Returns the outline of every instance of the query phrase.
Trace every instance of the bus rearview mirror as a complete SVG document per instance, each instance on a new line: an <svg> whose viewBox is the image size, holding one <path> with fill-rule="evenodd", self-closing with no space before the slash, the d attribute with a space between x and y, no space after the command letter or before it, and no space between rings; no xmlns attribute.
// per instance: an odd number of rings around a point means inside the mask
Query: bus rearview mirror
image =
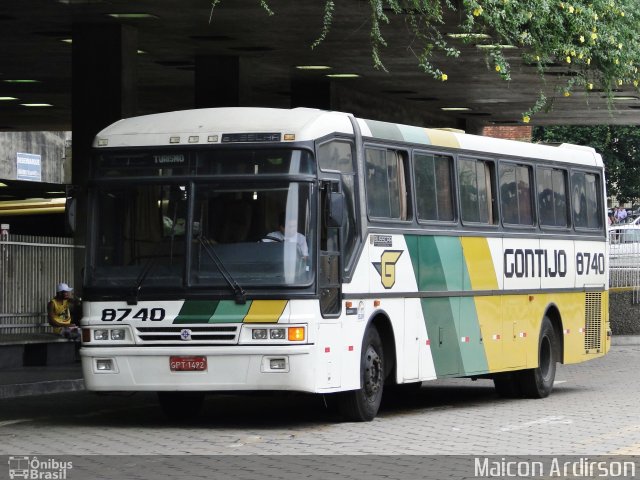
<svg viewBox="0 0 640 480"><path fill-rule="evenodd" d="M330 192L328 200L329 200L328 210L327 227L341 227L343 223L344 219L344 196L342 192Z"/></svg>

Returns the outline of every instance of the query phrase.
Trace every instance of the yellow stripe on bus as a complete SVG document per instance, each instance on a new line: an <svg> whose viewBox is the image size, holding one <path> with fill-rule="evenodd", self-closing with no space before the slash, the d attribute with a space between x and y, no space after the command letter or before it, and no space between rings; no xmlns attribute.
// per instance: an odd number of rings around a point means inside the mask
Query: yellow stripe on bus
<svg viewBox="0 0 640 480"><path fill-rule="evenodd" d="M458 140L454 133L449 131L433 129L425 129L430 140L433 145L454 148L460 148Z"/></svg>
<svg viewBox="0 0 640 480"><path fill-rule="evenodd" d="M248 312L243 321L245 323L277 323L283 312L287 304L287 300L254 300Z"/></svg>
<svg viewBox="0 0 640 480"><path fill-rule="evenodd" d="M472 290L498 290L498 284L493 262L488 244L487 239L482 237L462 237L460 238L471 283Z"/></svg>

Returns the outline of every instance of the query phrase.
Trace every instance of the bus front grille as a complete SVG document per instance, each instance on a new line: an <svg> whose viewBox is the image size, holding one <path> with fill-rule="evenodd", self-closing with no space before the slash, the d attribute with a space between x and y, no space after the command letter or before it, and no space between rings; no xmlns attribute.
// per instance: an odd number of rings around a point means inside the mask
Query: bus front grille
<svg viewBox="0 0 640 480"><path fill-rule="evenodd" d="M186 325L182 326L162 327L136 327L136 343L144 345L178 345L182 346L223 345L229 345L237 343L240 327L235 325L229 326L195 326Z"/></svg>
<svg viewBox="0 0 640 480"><path fill-rule="evenodd" d="M595 293L587 292L585 300L585 349L587 352L594 351L599 352L601 347L601 327L602 323L601 312L601 293Z"/></svg>

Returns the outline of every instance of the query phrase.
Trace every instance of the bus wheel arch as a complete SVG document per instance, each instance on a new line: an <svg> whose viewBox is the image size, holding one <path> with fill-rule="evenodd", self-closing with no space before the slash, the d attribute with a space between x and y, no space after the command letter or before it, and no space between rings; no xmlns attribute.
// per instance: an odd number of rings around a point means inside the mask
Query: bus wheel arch
<svg viewBox="0 0 640 480"><path fill-rule="evenodd" d="M560 313L558 307L554 304L549 304L545 313L545 317L548 318L552 325L555 333L556 343L555 341L556 353L555 359L560 363L564 363L564 330Z"/></svg>
<svg viewBox="0 0 640 480"><path fill-rule="evenodd" d="M338 395L338 406L343 417L349 421L371 421L377 414L381 403L385 382L395 363L395 350L390 320L383 314L375 314L368 323L364 331L359 365L360 389L343 392Z"/></svg>
<svg viewBox="0 0 640 480"><path fill-rule="evenodd" d="M552 391L555 378L558 348L556 344L560 341L557 337L555 329L550 319L545 315L542 321L538 341L538 366L534 368L525 370L518 372L518 381L521 393L526 398L546 398Z"/></svg>
<svg viewBox="0 0 640 480"><path fill-rule="evenodd" d="M395 383L397 362L396 361L396 357L395 338L391 322L386 313L378 312L371 318L367 328L375 327L379 334L381 339L385 358L385 369L384 373L386 382L392 381L392 383Z"/></svg>

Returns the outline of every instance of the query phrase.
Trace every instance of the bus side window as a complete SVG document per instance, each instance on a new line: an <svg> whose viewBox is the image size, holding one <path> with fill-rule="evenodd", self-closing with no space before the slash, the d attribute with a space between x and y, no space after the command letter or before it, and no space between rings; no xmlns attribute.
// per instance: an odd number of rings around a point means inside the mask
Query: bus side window
<svg viewBox="0 0 640 480"><path fill-rule="evenodd" d="M533 211L532 204L533 196L531 190L532 186L531 177L531 168L527 166L505 163L501 163L499 170L500 193L502 213L502 219L505 224L528 226L533 225Z"/></svg>
<svg viewBox="0 0 640 480"><path fill-rule="evenodd" d="M463 222L488 224L493 225L497 223L496 199L494 179L495 164L491 161L470 159L460 159L458 163L458 173L460 193L461 214Z"/></svg>
<svg viewBox="0 0 640 480"><path fill-rule="evenodd" d="M406 157L402 152L380 148L370 148L365 149L365 159L368 213L371 217L401 220L404 221L410 218L408 195L408 188L406 164Z"/></svg>
<svg viewBox="0 0 640 480"><path fill-rule="evenodd" d="M601 191L599 176L595 174L574 171L571 176L572 190L572 205L575 228L592 229L602 229L602 207L600 195L597 193Z"/></svg>
<svg viewBox="0 0 640 480"><path fill-rule="evenodd" d="M452 169L452 157L415 152L413 159L413 166L416 185L417 215L420 220L435 221L454 221Z"/></svg>
<svg viewBox="0 0 640 480"><path fill-rule="evenodd" d="M568 222L566 192L567 175L565 170L556 169L547 167L538 167L537 174L538 208L539 206L540 223L542 226L563 227L568 227Z"/></svg>

